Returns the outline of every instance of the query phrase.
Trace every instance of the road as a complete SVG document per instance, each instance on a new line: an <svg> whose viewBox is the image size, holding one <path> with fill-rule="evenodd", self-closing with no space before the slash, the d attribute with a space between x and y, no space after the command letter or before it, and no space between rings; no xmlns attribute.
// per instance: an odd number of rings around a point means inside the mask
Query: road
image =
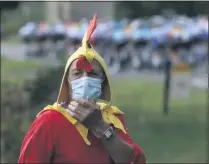
<svg viewBox="0 0 209 164"><path fill-rule="evenodd" d="M26 58L24 55L24 45L22 44L13 44L1 43L1 55L16 60L25 60ZM163 74L147 71L138 72L133 70L128 70L120 73L114 74L114 77L122 78L135 77L139 77L151 80L152 81L162 81L164 78ZM206 64L200 68L199 69L194 71L194 72L192 75L192 85L197 87L200 88L204 89L208 88L208 72L207 70L208 68ZM52 63L56 65L59 64L59 60L58 62L54 57L49 56L49 57L42 59L40 59L40 62L47 62L45 61ZM109 70L109 71L111 75L112 70Z"/></svg>
<svg viewBox="0 0 209 164"><path fill-rule="evenodd" d="M11 44L1 43L1 55L4 56L5 56L12 59L19 60L23 60L25 59L24 52L24 45L20 44Z"/></svg>

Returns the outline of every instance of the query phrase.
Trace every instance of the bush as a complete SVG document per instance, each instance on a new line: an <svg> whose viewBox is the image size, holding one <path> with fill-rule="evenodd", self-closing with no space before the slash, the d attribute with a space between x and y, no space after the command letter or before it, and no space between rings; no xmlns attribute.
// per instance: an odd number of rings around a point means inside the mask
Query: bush
<svg viewBox="0 0 209 164"><path fill-rule="evenodd" d="M3 11L1 13L1 24L2 24L1 28L3 28L3 33L8 36L16 36L20 28L27 22L32 21L36 22L43 21L43 18L45 13L44 6L44 2L21 2L15 10ZM29 16L26 16L23 12L23 5L25 5L29 8L28 9L30 12Z"/></svg>
<svg viewBox="0 0 209 164"><path fill-rule="evenodd" d="M27 130L28 126L31 121L30 110L28 107L28 96L27 92L24 91L23 87L13 83L11 83L7 81L3 81L2 84L1 89L1 158L1 162L16 162L18 154L19 154L19 149L21 145L22 140L24 136L24 132Z"/></svg>
<svg viewBox="0 0 209 164"><path fill-rule="evenodd" d="M25 89L30 92L30 97L29 101L30 105L35 106L39 105L40 104L51 103L55 101L57 97L64 69L64 66L59 66L61 67L41 69L37 72L37 78L33 80L27 82L25 86Z"/></svg>
<svg viewBox="0 0 209 164"><path fill-rule="evenodd" d="M56 68L51 68L39 69L37 72L37 78L33 79L34 80L29 80L24 83L19 84L8 80L3 80L1 87L2 88L1 95L2 99L1 100L1 121L2 119L1 128L1 136L2 134L1 143L1 158L2 156L1 163L8 162L12 163L17 161L19 154L22 141L24 137L25 133L38 112L47 104L55 101L57 97L61 79L64 70L64 66Z"/></svg>

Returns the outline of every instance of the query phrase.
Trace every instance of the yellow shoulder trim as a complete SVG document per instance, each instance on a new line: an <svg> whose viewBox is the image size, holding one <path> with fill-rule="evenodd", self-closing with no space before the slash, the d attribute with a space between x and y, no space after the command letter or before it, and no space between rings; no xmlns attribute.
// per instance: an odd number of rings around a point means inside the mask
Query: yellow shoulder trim
<svg viewBox="0 0 209 164"><path fill-rule="evenodd" d="M37 117L42 113L47 110L54 110L62 114L68 121L74 125L80 134L87 145L89 145L91 144L89 140L88 139L88 129L67 113L66 111L60 104L54 103L53 105L49 105L45 107L42 111L37 114ZM97 103L102 111L102 115L105 122L109 123L114 125L114 127L121 130L125 133L127 133L123 125L120 120L115 114L124 114L118 108L114 106L108 107L108 104L102 103Z"/></svg>

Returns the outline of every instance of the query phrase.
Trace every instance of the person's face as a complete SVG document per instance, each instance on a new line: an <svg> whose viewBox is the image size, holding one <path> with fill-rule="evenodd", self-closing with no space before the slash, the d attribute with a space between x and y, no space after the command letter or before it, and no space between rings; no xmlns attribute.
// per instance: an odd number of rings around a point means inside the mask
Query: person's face
<svg viewBox="0 0 209 164"><path fill-rule="evenodd" d="M77 58L71 65L68 72L68 81L70 82L77 79L87 76L89 77L101 79L103 81L104 81L104 77L105 78L103 70L100 65L96 60L93 60L91 63L92 67L92 71L90 72L86 72L86 71L82 69L78 69L76 68L76 64L78 60Z"/></svg>

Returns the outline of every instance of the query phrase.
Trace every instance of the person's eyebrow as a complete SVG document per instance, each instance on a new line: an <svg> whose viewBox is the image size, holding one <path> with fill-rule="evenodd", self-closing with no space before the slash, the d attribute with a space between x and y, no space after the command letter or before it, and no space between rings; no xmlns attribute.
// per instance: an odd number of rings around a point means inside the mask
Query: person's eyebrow
<svg viewBox="0 0 209 164"><path fill-rule="evenodd" d="M100 72L99 71L95 69L91 69L93 70L90 72L96 73Z"/></svg>
<svg viewBox="0 0 209 164"><path fill-rule="evenodd" d="M103 74L103 71L101 70L96 69L91 69L93 70L90 72L98 74Z"/></svg>
<svg viewBox="0 0 209 164"><path fill-rule="evenodd" d="M81 69L74 68L70 71L72 72L79 71Z"/></svg>

